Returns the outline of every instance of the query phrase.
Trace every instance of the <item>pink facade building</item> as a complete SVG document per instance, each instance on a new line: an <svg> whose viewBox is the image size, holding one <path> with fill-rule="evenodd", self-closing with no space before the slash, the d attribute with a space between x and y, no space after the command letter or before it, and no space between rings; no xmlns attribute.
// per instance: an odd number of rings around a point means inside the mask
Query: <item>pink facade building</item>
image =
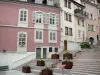
<svg viewBox="0 0 100 75"><path fill-rule="evenodd" d="M50 57L47 55L50 54L56 51L59 51L60 45L60 37L61 39L60 30L60 10L56 5L56 7L51 5L55 5L54 2L50 1L51 0L40 2L37 1L39 0L33 1L35 0L30 1L32 0L24 1L25 0L17 1L19 0L11 1L5 1L1 0L0 3L0 51L6 50L8 52L15 52L19 53L32 52L36 52L36 58L46 58ZM45 4L42 4L43 3Z"/></svg>
<svg viewBox="0 0 100 75"><path fill-rule="evenodd" d="M87 26L86 31L87 31L86 35L87 37L85 38L89 41L87 42L93 41L94 43L94 45L98 43L99 41L99 27L100 23L99 25L98 13L97 2L96 0L81 0L83 5L85 6L85 9L84 9L86 12L87 18L85 20Z"/></svg>

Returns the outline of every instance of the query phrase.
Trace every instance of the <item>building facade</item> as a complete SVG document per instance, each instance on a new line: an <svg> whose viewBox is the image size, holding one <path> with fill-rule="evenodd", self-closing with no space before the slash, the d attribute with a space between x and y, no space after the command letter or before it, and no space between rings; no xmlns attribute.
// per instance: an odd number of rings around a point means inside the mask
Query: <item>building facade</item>
<svg viewBox="0 0 100 75"><path fill-rule="evenodd" d="M62 30L61 35L61 44L62 50L73 50L74 48L74 42L75 34L74 30L75 32L74 23L74 5L71 0L60 0L61 16L61 32ZM72 48L72 46L73 46L73 47Z"/></svg>
<svg viewBox="0 0 100 75"><path fill-rule="evenodd" d="M95 43L92 44L96 45L98 43L99 39L99 25L98 14L97 1L95 0L81 0L81 4L85 6L85 9L84 9L86 12L87 18L85 20L87 27L86 29L87 33L86 32L87 37L86 38L89 43L91 40Z"/></svg>
<svg viewBox="0 0 100 75"><path fill-rule="evenodd" d="M1 0L0 3L0 50L1 52L6 51L6 53L13 53L22 54L22 55L29 52L33 52L34 54L34 55L33 59L37 58L38 59L42 58L47 59L45 58L50 58L51 54L57 51L59 51L60 45L60 41L61 37L60 32L60 9L55 5L53 1L49 0L43 0L45 1L39 0L19 0L21 1L16 0L10 1L12 0ZM16 58L18 56L17 54ZM13 56L14 58L14 55Z"/></svg>

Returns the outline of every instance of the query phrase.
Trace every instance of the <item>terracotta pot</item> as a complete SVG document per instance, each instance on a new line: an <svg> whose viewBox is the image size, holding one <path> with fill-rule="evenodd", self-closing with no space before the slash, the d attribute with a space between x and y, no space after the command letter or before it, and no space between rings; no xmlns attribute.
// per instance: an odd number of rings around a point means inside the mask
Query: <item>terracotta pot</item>
<svg viewBox="0 0 100 75"><path fill-rule="evenodd" d="M65 53L67 54L63 54L63 58L64 60L67 56L68 59L73 59L73 57L71 53Z"/></svg>
<svg viewBox="0 0 100 75"><path fill-rule="evenodd" d="M37 66L45 66L45 62L44 61L38 60L37 62Z"/></svg>
<svg viewBox="0 0 100 75"><path fill-rule="evenodd" d="M50 70L42 70L42 73L40 74L45 75L53 75L53 74L52 70L48 69Z"/></svg>
<svg viewBox="0 0 100 75"><path fill-rule="evenodd" d="M22 68L22 72L27 73L31 73L31 68L29 66L25 66L23 67Z"/></svg>
<svg viewBox="0 0 100 75"><path fill-rule="evenodd" d="M59 59L59 54L52 54L51 57L51 59Z"/></svg>
<svg viewBox="0 0 100 75"><path fill-rule="evenodd" d="M73 65L73 62L66 62L68 63L64 65L66 65L65 68L66 69L71 69Z"/></svg>

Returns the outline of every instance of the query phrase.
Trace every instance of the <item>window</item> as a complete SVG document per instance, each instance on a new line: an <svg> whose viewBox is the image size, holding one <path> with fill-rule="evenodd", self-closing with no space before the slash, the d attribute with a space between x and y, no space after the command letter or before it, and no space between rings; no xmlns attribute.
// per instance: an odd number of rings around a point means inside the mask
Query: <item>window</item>
<svg viewBox="0 0 100 75"><path fill-rule="evenodd" d="M69 13L69 22L72 22L71 15Z"/></svg>
<svg viewBox="0 0 100 75"><path fill-rule="evenodd" d="M93 15L91 13L91 19L93 19Z"/></svg>
<svg viewBox="0 0 100 75"><path fill-rule="evenodd" d="M77 22L78 20L78 25L80 25L80 20L78 18Z"/></svg>
<svg viewBox="0 0 100 75"><path fill-rule="evenodd" d="M69 35L72 36L72 28L69 28Z"/></svg>
<svg viewBox="0 0 100 75"><path fill-rule="evenodd" d="M94 25L91 25L91 31L94 31Z"/></svg>
<svg viewBox="0 0 100 75"><path fill-rule="evenodd" d="M35 30L35 41L43 42L43 30Z"/></svg>
<svg viewBox="0 0 100 75"><path fill-rule="evenodd" d="M52 47L49 47L49 52L52 52Z"/></svg>
<svg viewBox="0 0 100 75"><path fill-rule="evenodd" d="M68 20L68 13L65 13L65 20L69 21Z"/></svg>
<svg viewBox="0 0 100 75"><path fill-rule="evenodd" d="M49 42L57 42L57 32L55 31L49 31Z"/></svg>
<svg viewBox="0 0 100 75"><path fill-rule="evenodd" d="M84 20L82 20L82 25L84 28Z"/></svg>
<svg viewBox="0 0 100 75"><path fill-rule="evenodd" d="M20 9L19 12L19 21L22 22L26 22L24 23L28 22L28 10L23 8L24 9Z"/></svg>
<svg viewBox="0 0 100 75"><path fill-rule="evenodd" d="M72 9L71 8L71 3L72 2L68 1L68 8Z"/></svg>
<svg viewBox="0 0 100 75"><path fill-rule="evenodd" d="M56 22L56 18L55 14L50 14L50 24L53 24L53 26Z"/></svg>
<svg viewBox="0 0 100 75"><path fill-rule="evenodd" d="M88 31L95 31L95 26L93 25L89 25L88 23Z"/></svg>
<svg viewBox="0 0 100 75"><path fill-rule="evenodd" d="M85 32L83 30L83 42L85 37Z"/></svg>
<svg viewBox="0 0 100 75"><path fill-rule="evenodd" d="M65 35L68 35L68 27L65 27Z"/></svg>
<svg viewBox="0 0 100 75"><path fill-rule="evenodd" d="M26 37L27 39L26 33L22 32L19 32L19 37L18 35L19 39L18 42L19 40L18 44L19 46L24 47L26 44Z"/></svg>
<svg viewBox="0 0 100 75"><path fill-rule="evenodd" d="M63 0L65 1L65 7L67 7L67 0Z"/></svg>
<svg viewBox="0 0 100 75"><path fill-rule="evenodd" d="M35 23L43 23L43 14L40 12L36 12L35 15Z"/></svg>
<svg viewBox="0 0 100 75"><path fill-rule="evenodd" d="M78 36L80 39L81 35L81 30L78 30Z"/></svg>
<svg viewBox="0 0 100 75"><path fill-rule="evenodd" d="M55 52L58 52L58 48L55 47Z"/></svg>
<svg viewBox="0 0 100 75"><path fill-rule="evenodd" d="M98 11L100 17L100 8Z"/></svg>
<svg viewBox="0 0 100 75"><path fill-rule="evenodd" d="M72 18L71 14L65 13L65 20L71 22L72 22Z"/></svg>

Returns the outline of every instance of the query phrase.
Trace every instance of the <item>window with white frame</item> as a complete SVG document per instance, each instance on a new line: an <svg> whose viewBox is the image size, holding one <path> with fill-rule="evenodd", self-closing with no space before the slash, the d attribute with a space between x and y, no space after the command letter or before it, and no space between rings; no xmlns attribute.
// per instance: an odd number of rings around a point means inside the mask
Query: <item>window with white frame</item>
<svg viewBox="0 0 100 75"><path fill-rule="evenodd" d="M43 41L43 30L35 30L35 41Z"/></svg>
<svg viewBox="0 0 100 75"><path fill-rule="evenodd" d="M35 15L35 23L43 23L43 13L41 12L36 12Z"/></svg>
<svg viewBox="0 0 100 75"><path fill-rule="evenodd" d="M99 17L100 15L100 8L98 11Z"/></svg>
<svg viewBox="0 0 100 75"><path fill-rule="evenodd" d="M68 13L65 12L64 14L66 15L64 16L66 21L72 22L72 15Z"/></svg>
<svg viewBox="0 0 100 75"><path fill-rule="evenodd" d="M81 35L81 30L78 30L78 36L80 39Z"/></svg>
<svg viewBox="0 0 100 75"><path fill-rule="evenodd" d="M50 14L50 24L54 24L52 25L56 24L56 15L54 14Z"/></svg>
<svg viewBox="0 0 100 75"><path fill-rule="evenodd" d="M19 9L19 21L22 22L26 22L24 23L28 22L28 10L23 8L21 9Z"/></svg>
<svg viewBox="0 0 100 75"><path fill-rule="evenodd" d="M49 41L56 42L57 40L57 32L55 31L49 31Z"/></svg>
<svg viewBox="0 0 100 75"><path fill-rule="evenodd" d="M27 45L26 44L27 36L25 32L19 32L18 37L18 46L19 46L23 47Z"/></svg>

